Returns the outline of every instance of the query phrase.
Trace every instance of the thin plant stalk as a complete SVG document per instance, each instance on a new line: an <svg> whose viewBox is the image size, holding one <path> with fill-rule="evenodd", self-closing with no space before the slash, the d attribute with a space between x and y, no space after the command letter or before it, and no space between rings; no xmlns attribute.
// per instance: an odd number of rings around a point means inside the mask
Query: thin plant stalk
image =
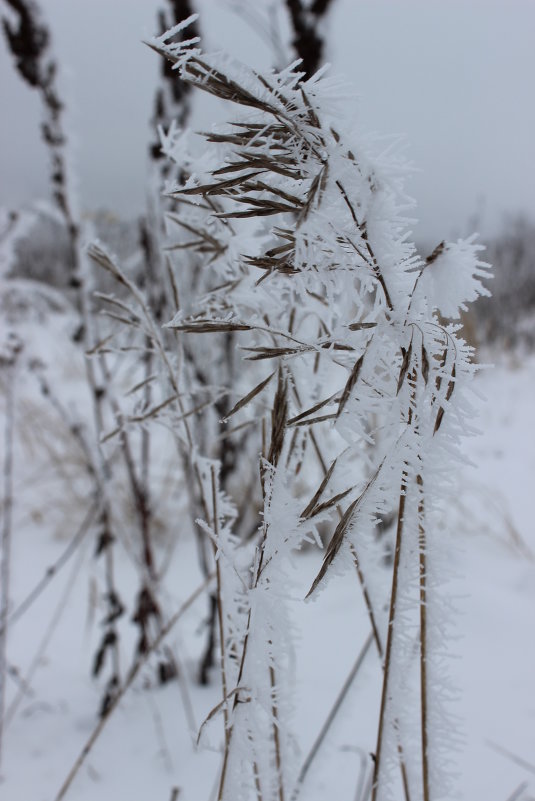
<svg viewBox="0 0 535 801"><path fill-rule="evenodd" d="M147 485L142 476L138 476L128 434L123 425L124 419L119 403L114 396L110 396L110 404L120 429L119 439L133 498L138 515L142 546L142 563L146 574L145 579L147 583L152 584L156 582L156 570L150 533L150 525L151 519ZM107 386L111 385L111 377L104 354L99 354L102 372L106 380ZM150 394L150 385L146 384L146 389ZM146 458L142 463L142 470L146 460ZM142 428L142 434L147 432ZM143 451L147 446L143 444Z"/></svg>
<svg viewBox="0 0 535 801"><path fill-rule="evenodd" d="M216 599L220 644L220 667L223 697L224 704L223 709L225 749L229 748L229 722L227 701L228 693L226 666L225 632L224 627L222 595L222 583L220 559L217 552L219 540L219 521L217 503L217 490L215 469L212 464L211 469L212 499L213 517L213 528L215 539L213 543L217 588L217 595Z"/></svg>
<svg viewBox="0 0 535 801"><path fill-rule="evenodd" d="M404 471L402 478L397 519L396 541L395 548L388 622L388 632L384 664L384 671L379 718L379 722L374 767L372 793L372 801L376 801L379 788L378 784L381 765L384 732L390 675L392 664L392 653L394 633L394 625L396 612L400 562L403 534L403 527L406 501L405 488L407 475Z"/></svg>
<svg viewBox="0 0 535 801"><path fill-rule="evenodd" d="M272 695L272 728L275 751L275 762L278 779L278 789L279 801L284 801L285 796L284 791L282 768L282 758L279 731L279 719L278 708L275 697L276 687L276 677L273 665L269 665L269 672Z"/></svg>
<svg viewBox="0 0 535 801"><path fill-rule="evenodd" d="M97 725L89 737L53 801L62 801L65 797L76 776L95 744L119 703L132 685L140 670L145 664L153 652L159 648L178 621L204 591L214 576L213 573L199 585L164 626L155 640L147 650L134 665L127 678L111 701L110 705L100 719Z"/></svg>
<svg viewBox="0 0 535 801"><path fill-rule="evenodd" d="M41 664L52 637L60 622L63 615L67 608L67 602L74 587L76 579L83 564L86 549L82 549L79 554L77 560L73 566L64 590L56 606L49 624L46 629L24 677L24 687L30 686L34 675ZM8 726L15 716L21 702L26 694L22 688L15 697L7 710L5 717L5 722Z"/></svg>
<svg viewBox="0 0 535 801"><path fill-rule="evenodd" d="M91 351L98 340L94 333L95 322L92 317L88 283L87 265L82 242L82 227L71 188L72 180L67 153L69 139L64 126L64 105L59 86L57 64L52 50L50 31L42 18L38 4L32 0L7 0L18 15L18 30L4 19L4 31L21 77L40 94L43 117L42 136L50 158L50 183L55 203L64 220L70 244L72 267L70 285L76 292L80 317L80 328L77 338L83 342L86 352ZM109 616L113 621L117 606L118 595L115 584L112 546L113 542L111 505L106 489L110 475L110 465L105 461L98 438L94 452L95 476L98 480L98 489L102 496L102 506L98 552L104 552L106 563L105 568L106 596L110 603ZM99 383L93 363L87 358L85 364L87 381L90 391L97 438L104 429L104 389ZM112 639L111 647L116 671L119 663L118 642L115 624L110 621L105 636ZM115 671L111 681L119 681L119 674Z"/></svg>
<svg viewBox="0 0 535 801"><path fill-rule="evenodd" d="M370 632L362 647L331 708L300 770L296 783L296 785L291 797L291 801L295 801L299 796L307 774L317 755L355 679L374 640L373 632Z"/></svg>
<svg viewBox="0 0 535 801"><path fill-rule="evenodd" d="M143 294L124 272L118 264L104 251L94 243L88 249L89 256L104 269L113 275L117 281L125 287L129 292L141 311L147 327L147 332L165 368L166 375L174 394L174 400L178 408L188 451L191 457L194 451L194 439L188 420L188 416L179 387L179 383L163 341L161 332L154 319ZM192 458L190 463L192 471L195 477L200 496L203 514L209 520L209 504L205 494L197 462ZM187 465L188 460L182 455Z"/></svg>
<svg viewBox="0 0 535 801"><path fill-rule="evenodd" d="M425 507L423 492L423 478L418 474L417 482L420 493L420 497L418 505L419 553L419 580L420 602L419 606L420 618L420 687L421 721L422 774L423 784L423 801L430 801L428 750L428 693L427 660L428 653L427 640L427 568L426 535L424 523Z"/></svg>
<svg viewBox="0 0 535 801"><path fill-rule="evenodd" d="M36 601L46 589L51 582L59 573L64 566L75 552L82 542L90 528L98 512L98 503L94 502L90 507L82 522L66 548L57 560L47 568L43 577L28 594L24 600L18 605L8 617L7 622L11 628L27 611ZM0 637L4 630L3 623L0 627Z"/></svg>
<svg viewBox="0 0 535 801"><path fill-rule="evenodd" d="M6 366L7 382L3 471L3 500L1 542L1 557L0 576L1 580L0 603L0 621L1 625L0 634L0 768L2 759L5 718L6 684L8 670L7 657L8 623L10 580L13 503L14 438L15 410L15 384L18 348L14 347L10 360Z"/></svg>

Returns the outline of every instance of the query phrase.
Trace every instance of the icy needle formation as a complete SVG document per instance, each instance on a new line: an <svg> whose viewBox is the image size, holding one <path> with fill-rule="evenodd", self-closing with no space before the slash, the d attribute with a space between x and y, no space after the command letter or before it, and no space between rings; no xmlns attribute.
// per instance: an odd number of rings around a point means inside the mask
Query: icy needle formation
<svg viewBox="0 0 535 801"><path fill-rule="evenodd" d="M441 554L448 543L439 526L444 485L449 481L460 435L467 431L470 412L465 389L473 373L471 353L454 321L469 302L488 292L481 283L489 271L473 238L440 246L424 261L410 241L407 214L412 204L402 190L406 169L395 153L344 127L344 112L350 97L342 86L320 72L305 81L297 63L279 73L260 74L219 54L203 54L196 38L174 44L177 27L149 44L175 64L181 79L233 105L232 123L203 135L211 145L200 159L187 161L185 135L175 129L162 135L164 150L187 167L185 185L170 188L170 195L181 201L182 220L194 235L188 246L210 252L214 289L179 312L169 326L186 334L238 332L250 372L249 387L233 410L242 414L250 402L264 397L263 446L260 474L263 491L263 514L252 573L246 589L237 584L228 513L218 518L216 490L210 534L217 544L223 605L222 635L225 678L225 747L218 799L289 799L297 775L290 728L291 704L287 678L292 659L287 566L291 553L318 522L336 518L335 530L308 595L321 591L331 576L357 563L367 606L384 664L372 793L373 801L399 797L400 761L406 797L428 801L445 796L449 737L442 676L444 613ZM379 567L380 552L374 530L380 517L393 512L397 518L391 585L386 606ZM314 453L325 472L308 503L298 502L292 489L303 454ZM261 375L255 371L266 362L270 367Z"/></svg>

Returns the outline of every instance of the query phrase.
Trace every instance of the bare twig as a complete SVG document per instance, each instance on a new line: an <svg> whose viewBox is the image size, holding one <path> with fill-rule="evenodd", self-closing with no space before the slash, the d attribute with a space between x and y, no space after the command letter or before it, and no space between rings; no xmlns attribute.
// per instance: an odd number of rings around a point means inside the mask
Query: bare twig
<svg viewBox="0 0 535 801"><path fill-rule="evenodd" d="M121 700L132 685L141 668L148 660L151 654L158 649L178 621L204 591L214 576L212 573L207 579L203 581L162 628L158 636L146 652L136 663L123 684L111 701L107 710L101 717L97 725L89 737L56 796L54 801L63 801L74 779Z"/></svg>
<svg viewBox="0 0 535 801"><path fill-rule="evenodd" d="M41 129L43 139L50 158L50 181L55 203L64 220L71 252L71 286L76 292L81 321L80 336L86 352L91 352L100 338L95 333L95 321L92 317L86 258L82 246L82 225L72 194L72 183L67 152L69 141L64 124L64 105L61 96L57 62L54 56L50 31L42 18L38 5L32 0L7 0L17 15L18 28L4 20L4 31L21 77L40 95L43 118ZM112 519L111 506L107 486L110 475L110 467L97 443L97 449L90 451L93 461L94 473L102 503L97 553L103 553L105 558L106 596L109 602L107 630L105 634L113 655L113 669L109 687L119 682L119 662L118 639L115 624L117 610L120 606L114 576ZM85 362L86 375L91 394L93 414L97 436L102 432L104 416L104 391L92 361L87 358Z"/></svg>
<svg viewBox="0 0 535 801"><path fill-rule="evenodd" d="M14 435L15 417L15 393L17 362L22 345L15 338L8 343L8 353L5 364L7 384L3 470L3 501L1 539L1 558L0 575L1 581L0 602L0 765L2 761L6 683L8 669L7 658L8 618L10 582L12 524L13 500Z"/></svg>
<svg viewBox="0 0 535 801"><path fill-rule="evenodd" d="M535 764L532 763L520 757L511 751L500 745L490 740L486 740L487 745L496 752L509 759L513 762L531 773L535 774Z"/></svg>
<svg viewBox="0 0 535 801"><path fill-rule="evenodd" d="M292 792L291 801L295 801L299 796L307 774L319 751L358 673L370 648L374 641L374 637L373 632L370 632L360 651L333 704L315 740L313 745L304 762L300 770L293 793Z"/></svg>
<svg viewBox="0 0 535 801"><path fill-rule="evenodd" d="M30 686L34 675L41 664L51 639L61 619L67 608L67 602L75 584L76 579L81 568L85 554L85 549L81 549L77 560L73 566L59 601L56 606L54 612L41 640L23 680L23 686L13 700L8 709L5 716L5 722L8 726L15 716L18 708L25 695L24 687Z"/></svg>
<svg viewBox="0 0 535 801"><path fill-rule="evenodd" d="M521 797L523 796L524 792L529 786L527 781L524 781L513 791L511 795L509 795L506 801L520 801Z"/></svg>
<svg viewBox="0 0 535 801"><path fill-rule="evenodd" d="M95 519L98 512L98 505L95 501L90 507L80 526L58 559L46 569L45 574L20 604L8 617L8 625L13 626L35 602L70 559L80 545ZM0 636L3 631L3 624L0 628Z"/></svg>
<svg viewBox="0 0 535 801"><path fill-rule="evenodd" d="M212 501L212 508L213 512L212 519L214 535L213 547L214 549L214 558L216 570L217 592L216 601L220 643L220 667L224 705L223 709L225 748L229 749L229 719L227 703L228 693L226 663L224 616L222 590L221 561L217 552L218 547L220 546L219 515L217 501L217 482L215 469L212 464L211 471Z"/></svg>

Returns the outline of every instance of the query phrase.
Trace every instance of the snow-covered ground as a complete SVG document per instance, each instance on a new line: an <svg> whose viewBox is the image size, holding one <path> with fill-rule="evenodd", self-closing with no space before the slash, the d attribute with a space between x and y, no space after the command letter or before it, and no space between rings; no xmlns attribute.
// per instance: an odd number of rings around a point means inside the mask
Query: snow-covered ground
<svg viewBox="0 0 535 801"><path fill-rule="evenodd" d="M466 442L466 464L459 468L459 489L449 502L447 545L455 575L449 584L455 612L449 669L457 692L450 709L458 720L457 730L451 732L452 766L460 797L466 801L502 801L535 798L535 532L532 520L535 462L533 411L535 358L499 357L497 366L478 375L475 386L488 400L479 400L481 436ZM103 687L89 677L99 633L101 564L94 560L94 539L89 535L31 608L8 631L8 664L12 670L8 685L0 789L1 801L52 801L95 726ZM204 641L207 606L202 596L179 621L166 640L179 664L181 681L157 687L152 666L144 667L99 736L65 798L75 801L169 801L176 786L180 801L207 801L215 797L222 719L211 721L200 749L194 745L196 730L221 697L217 671L209 688L195 683L196 662ZM34 379L22 374L17 377L17 434L10 606L15 610L62 552L85 514L83 484L68 487L75 469L51 430L47 432ZM290 758L303 761L370 631L355 575L334 579L314 603L295 603L296 653L295 722L299 751ZM356 799L361 779L369 773L375 741L380 685L378 658L371 648L304 784L303 801ZM65 349L67 320L63 316L53 332L35 322L25 332L28 350L44 353L61 377L63 391L75 399L83 382L83 366ZM185 530L172 557L166 581L167 611L177 609L201 581L193 538ZM295 557L296 598L304 597L322 556L311 549ZM119 584L127 596L136 574L121 542L116 563ZM128 668L135 633L133 625L130 638L122 636L123 667ZM55 464L47 444L56 443ZM28 686L20 685L30 671Z"/></svg>

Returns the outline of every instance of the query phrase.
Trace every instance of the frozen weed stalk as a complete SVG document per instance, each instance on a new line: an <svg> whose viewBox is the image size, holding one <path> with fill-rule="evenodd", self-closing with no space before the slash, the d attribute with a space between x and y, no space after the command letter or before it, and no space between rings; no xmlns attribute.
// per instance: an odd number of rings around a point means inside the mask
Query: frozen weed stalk
<svg viewBox="0 0 535 801"><path fill-rule="evenodd" d="M192 18L150 42L151 47L174 63L181 79L233 105L233 122L203 135L211 146L200 160L186 159L182 134L173 129L162 136L165 152L187 166L187 181L170 191L205 243L218 242L209 265L215 287L176 315L168 326L187 335L238 333L246 365L251 365L251 382L231 413L244 414L254 398L262 398L269 413L255 412L264 437L260 469L263 505L252 572L240 571L230 532L231 515L219 519L215 477L212 524L206 526L217 547L224 626L233 629L229 647L223 644L225 742L218 799L284 800L306 794L291 732L291 693L287 678L291 662L290 592L287 565L292 549L298 548L319 522L333 521L334 531L308 596L321 591L332 575L356 566L384 674L373 771L369 784L372 801L394 798L429 801L445 797L448 791L448 717L445 699L443 630L446 623L441 555L448 544L438 526L444 489L453 471L460 436L469 430L466 388L473 374L472 355L455 322L464 306L486 292L482 282L489 272L474 238L440 246L424 261L409 240L409 200L402 191L406 167L389 149L381 153L364 137L343 129L347 93L322 71L304 81L297 62L281 72L261 74L222 55L204 55L195 37L177 44L172 39ZM394 510L397 518L393 564L387 595L376 527L381 516ZM305 503L292 492L298 473L311 469L315 459L324 476ZM270 368L260 376L256 370L266 362Z"/></svg>

